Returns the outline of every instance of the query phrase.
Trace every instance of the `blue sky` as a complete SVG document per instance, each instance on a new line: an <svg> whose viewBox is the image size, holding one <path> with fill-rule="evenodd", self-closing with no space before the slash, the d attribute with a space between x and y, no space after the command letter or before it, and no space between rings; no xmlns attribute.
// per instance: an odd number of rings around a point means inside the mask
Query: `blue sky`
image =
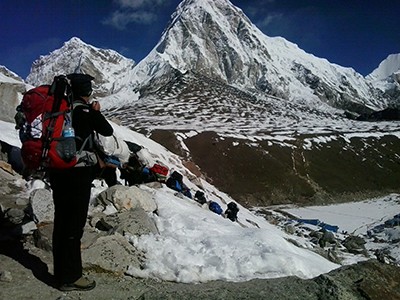
<svg viewBox="0 0 400 300"><path fill-rule="evenodd" d="M177 0L40 0L36 1L22 0L0 0L0 63L23 78L27 76L33 61L43 55L61 47L64 42L75 36L96 47L113 49L137 62L144 58L158 41L172 13L181 1ZM352 67L361 74L366 75L373 71L389 54L400 53L400 1L350 0L230 0L233 4L241 8L250 19L255 24L268 36L281 36L294 43L307 52L343 66Z"/></svg>

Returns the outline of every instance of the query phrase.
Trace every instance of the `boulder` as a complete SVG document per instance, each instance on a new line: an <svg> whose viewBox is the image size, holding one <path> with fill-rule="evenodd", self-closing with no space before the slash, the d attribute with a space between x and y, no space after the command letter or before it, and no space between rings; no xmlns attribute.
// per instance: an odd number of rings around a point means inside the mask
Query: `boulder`
<svg viewBox="0 0 400 300"><path fill-rule="evenodd" d="M40 223L52 222L54 218L54 206L51 191L41 188L33 191L30 196L29 200L35 222Z"/></svg>
<svg viewBox="0 0 400 300"><path fill-rule="evenodd" d="M96 224L96 228L107 231L112 232L116 232L122 235L128 234L141 236L140 235L153 233L154 234L158 233L158 231L154 221L144 209L140 207L135 207L133 209L119 213L105 216L99 220Z"/></svg>
<svg viewBox="0 0 400 300"><path fill-rule="evenodd" d="M99 238L92 246L82 251L82 259L84 264L84 268L99 270L102 270L114 273L122 276L130 265L140 268L143 261L143 253L139 251L133 246L120 234L116 233L116 234Z"/></svg>
<svg viewBox="0 0 400 300"><path fill-rule="evenodd" d="M24 210L17 208L11 208L5 211L4 217L9 223L14 225L18 225L22 223L25 216L25 214Z"/></svg>
<svg viewBox="0 0 400 300"><path fill-rule="evenodd" d="M319 244L321 247L325 247L328 244L336 244L337 242L334 233L333 233L330 231L323 230L321 238L319 240Z"/></svg>
<svg viewBox="0 0 400 300"><path fill-rule="evenodd" d="M364 239L358 236L355 236L351 235L347 237L342 243L347 250L348 250L348 252L355 254L362 254L367 255L367 252L365 246L364 246L366 242Z"/></svg>
<svg viewBox="0 0 400 300"><path fill-rule="evenodd" d="M152 194L150 192L143 190L136 186L129 187L120 185L116 185L107 189L98 195L97 199L97 204L101 204L105 207L112 205L117 209L117 211L129 210L138 206L143 208L147 212L152 212L157 210L157 206Z"/></svg>

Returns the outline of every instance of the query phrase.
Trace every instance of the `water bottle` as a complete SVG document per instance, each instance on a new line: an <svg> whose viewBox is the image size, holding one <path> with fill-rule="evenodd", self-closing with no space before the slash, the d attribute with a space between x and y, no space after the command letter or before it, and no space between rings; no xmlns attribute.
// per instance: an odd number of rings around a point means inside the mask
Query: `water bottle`
<svg viewBox="0 0 400 300"><path fill-rule="evenodd" d="M63 138L64 138L59 144L59 152L62 159L67 162L71 161L72 159L76 157L75 132L71 122L71 116L67 115L65 120L64 127L62 133Z"/></svg>
<svg viewBox="0 0 400 300"><path fill-rule="evenodd" d="M66 138L74 138L75 136L75 132L73 127L72 126L71 122L68 120L66 120L63 131L63 137Z"/></svg>

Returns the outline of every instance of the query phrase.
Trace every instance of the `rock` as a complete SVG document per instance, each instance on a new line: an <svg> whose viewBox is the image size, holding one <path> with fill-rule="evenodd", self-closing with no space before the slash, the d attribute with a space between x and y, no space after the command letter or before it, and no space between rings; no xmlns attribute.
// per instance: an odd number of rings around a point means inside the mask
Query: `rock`
<svg viewBox="0 0 400 300"><path fill-rule="evenodd" d="M289 225L285 225L284 229L286 233L290 234L294 234L296 231L295 225L294 227L292 224L287 224Z"/></svg>
<svg viewBox="0 0 400 300"><path fill-rule="evenodd" d="M162 183L158 181L153 181L155 182L144 183L143 186L147 186L147 187L155 189L159 189L163 187Z"/></svg>
<svg viewBox="0 0 400 300"><path fill-rule="evenodd" d="M12 166L8 163L4 161L0 161L0 168L12 175L15 175L16 174L12 168Z"/></svg>
<svg viewBox="0 0 400 300"><path fill-rule="evenodd" d="M336 239L334 233L330 231L324 231L322 237L322 238L325 242L334 244L336 243Z"/></svg>
<svg viewBox="0 0 400 300"><path fill-rule="evenodd" d="M99 231L94 229L87 226L85 227L81 242L81 249L87 249L94 245L98 239L99 238L106 235L105 233Z"/></svg>
<svg viewBox="0 0 400 300"><path fill-rule="evenodd" d="M25 216L25 212L21 209L17 208L9 208L5 213L4 218L8 220L11 224L18 225L22 223Z"/></svg>
<svg viewBox="0 0 400 300"><path fill-rule="evenodd" d="M0 281L3 282L11 282L13 278L12 277L12 276L11 272L7 271L0 271Z"/></svg>
<svg viewBox="0 0 400 300"><path fill-rule="evenodd" d="M345 239L342 243L348 251L349 252L355 254L362 254L367 255L367 252L364 245L366 243L364 239L360 237L351 235Z"/></svg>
<svg viewBox="0 0 400 300"><path fill-rule="evenodd" d="M142 207L145 211L150 212L157 210L157 206L155 201L151 193L143 190L135 186L128 187L120 185L115 186L111 187L99 194L97 198L97 204L100 204L106 207L111 204L119 211L126 210L137 207L138 206Z"/></svg>
<svg viewBox="0 0 400 300"><path fill-rule="evenodd" d="M41 223L52 222L54 218L54 206L52 196L52 192L47 189L41 188L33 191L30 196L29 200L32 212L34 219L37 223Z"/></svg>
<svg viewBox="0 0 400 300"><path fill-rule="evenodd" d="M154 234L158 233L158 231L154 221L150 217L148 213L141 207L136 207L136 208L116 214L106 216L102 218L97 222L96 226L99 230L103 230L108 231L117 232L122 235L128 234L141 236L140 235L153 233Z"/></svg>
<svg viewBox="0 0 400 300"><path fill-rule="evenodd" d="M101 237L89 248L82 251L82 259L84 263L84 268L108 271L122 276L130 265L140 268L144 255L135 248L121 235L117 233L109 236Z"/></svg>
<svg viewBox="0 0 400 300"><path fill-rule="evenodd" d="M8 168L1 168L0 166L0 177L6 180L10 180L9 181L16 179L15 178L14 174L9 172L7 169ZM10 190L8 189L10 188L6 187L1 188L3 189ZM4 162L0 165L3 165L4 167Z"/></svg>
<svg viewBox="0 0 400 300"><path fill-rule="evenodd" d="M19 198L16 200L16 204L20 206L25 206L29 205L29 199L25 198Z"/></svg>
<svg viewBox="0 0 400 300"><path fill-rule="evenodd" d="M396 259L390 255L390 249L384 248L382 249L378 249L374 251L374 254L379 262L389 264L394 264L396 263Z"/></svg>
<svg viewBox="0 0 400 300"><path fill-rule="evenodd" d="M338 264L341 264L342 260L338 255L335 248L329 248L327 251L327 258L331 261Z"/></svg>
<svg viewBox="0 0 400 300"><path fill-rule="evenodd" d="M328 231L324 230L323 232L322 230L322 235L320 239L319 240L319 244L322 248L326 246L328 244L336 244L337 242L334 234L330 231Z"/></svg>
<svg viewBox="0 0 400 300"><path fill-rule="evenodd" d="M26 223L21 226L22 234L26 235L28 234L32 234L37 228L36 224L34 223L36 222L31 221Z"/></svg>
<svg viewBox="0 0 400 300"><path fill-rule="evenodd" d="M35 246L46 251L52 252L52 241L53 223L43 223L39 225L37 229L34 233L33 235L34 241Z"/></svg>
<svg viewBox="0 0 400 300"><path fill-rule="evenodd" d="M318 240L322 238L323 234L321 231L313 231L311 232L310 232L309 236L315 238L319 239Z"/></svg>

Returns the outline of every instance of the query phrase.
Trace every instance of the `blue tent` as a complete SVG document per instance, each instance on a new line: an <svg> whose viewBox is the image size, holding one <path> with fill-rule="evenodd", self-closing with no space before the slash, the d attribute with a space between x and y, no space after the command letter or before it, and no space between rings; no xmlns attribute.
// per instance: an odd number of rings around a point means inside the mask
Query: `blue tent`
<svg viewBox="0 0 400 300"><path fill-rule="evenodd" d="M327 224L317 219L297 219L297 221L301 223L308 224L321 227L323 229L334 232L337 232L339 228L338 226L334 225Z"/></svg>

